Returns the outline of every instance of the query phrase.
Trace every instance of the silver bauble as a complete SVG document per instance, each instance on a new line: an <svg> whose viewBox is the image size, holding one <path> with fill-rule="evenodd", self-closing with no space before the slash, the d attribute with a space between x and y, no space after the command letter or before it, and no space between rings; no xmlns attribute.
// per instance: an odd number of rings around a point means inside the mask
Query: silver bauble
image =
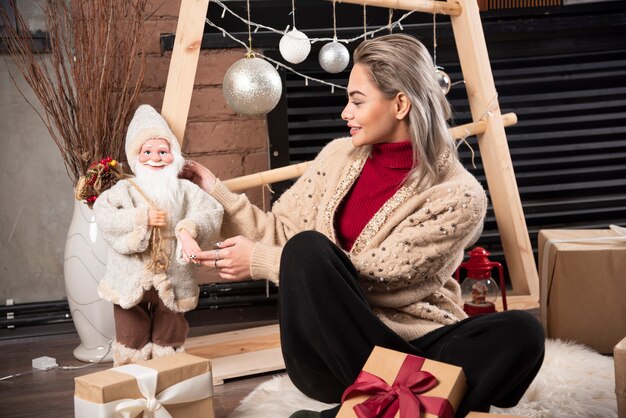
<svg viewBox="0 0 626 418"><path fill-rule="evenodd" d="M279 43L279 50L283 58L287 61L293 64L298 64L305 60L310 52L311 46L309 39L306 34L295 29L284 34Z"/></svg>
<svg viewBox="0 0 626 418"><path fill-rule="evenodd" d="M451 87L451 80L447 73L442 70L438 69L437 68L435 72L438 83L444 94L445 95L448 93Z"/></svg>
<svg viewBox="0 0 626 418"><path fill-rule="evenodd" d="M225 74L223 84L223 92L227 103L237 114L256 116L267 114L277 105L282 93L282 83L279 74L271 64L261 58L243 58L233 64Z"/></svg>
<svg viewBox="0 0 626 418"><path fill-rule="evenodd" d="M338 42L334 41L326 44L322 47L319 53L319 61L322 68L329 73L338 73L344 70L349 65L350 55L346 47Z"/></svg>

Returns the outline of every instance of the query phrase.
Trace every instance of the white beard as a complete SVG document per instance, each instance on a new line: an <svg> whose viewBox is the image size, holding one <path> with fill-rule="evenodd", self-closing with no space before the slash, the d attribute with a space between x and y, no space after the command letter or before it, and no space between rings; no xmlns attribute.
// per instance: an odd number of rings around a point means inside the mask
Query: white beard
<svg viewBox="0 0 626 418"><path fill-rule="evenodd" d="M174 211L182 204L182 185L178 177L178 168L177 164L170 164L159 170L154 170L143 164L137 161L135 164L134 169L136 176L136 182L142 190L152 201L156 206L157 209L165 211L171 214Z"/></svg>

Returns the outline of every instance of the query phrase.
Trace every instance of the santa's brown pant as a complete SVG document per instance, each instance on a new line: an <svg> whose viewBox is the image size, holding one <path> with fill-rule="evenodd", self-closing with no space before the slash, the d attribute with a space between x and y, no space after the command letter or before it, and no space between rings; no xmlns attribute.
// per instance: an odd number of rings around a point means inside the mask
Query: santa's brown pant
<svg viewBox="0 0 626 418"><path fill-rule="evenodd" d="M179 347L184 344L189 327L183 313L170 310L163 303L155 289L151 289L144 292L143 299L136 305L127 309L122 308L118 305L114 305L114 315L117 341L127 347L134 349L140 349L150 342L166 347Z"/></svg>

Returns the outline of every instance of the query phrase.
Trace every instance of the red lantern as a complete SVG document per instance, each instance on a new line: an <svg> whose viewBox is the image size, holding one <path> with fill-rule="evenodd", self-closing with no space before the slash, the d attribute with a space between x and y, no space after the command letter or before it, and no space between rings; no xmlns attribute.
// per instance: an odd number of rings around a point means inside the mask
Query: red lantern
<svg viewBox="0 0 626 418"><path fill-rule="evenodd" d="M506 295L504 280L503 269L501 264L497 262L493 262L488 259L489 252L480 247L475 247L469 254L469 261L461 263L455 274L456 281L459 281L460 269L464 267L467 271L466 277L461 284L462 297L464 301L464 310L468 315L472 316L480 314L496 312L495 305L498 292L498 286L492 277L491 271L494 267L498 268L503 307L506 312L507 308Z"/></svg>

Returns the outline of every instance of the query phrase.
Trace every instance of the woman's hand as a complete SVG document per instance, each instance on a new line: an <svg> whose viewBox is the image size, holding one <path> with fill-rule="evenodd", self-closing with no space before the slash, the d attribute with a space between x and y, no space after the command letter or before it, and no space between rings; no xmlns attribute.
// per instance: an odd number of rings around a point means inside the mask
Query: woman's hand
<svg viewBox="0 0 626 418"><path fill-rule="evenodd" d="M148 226L157 227L161 227L167 225L167 213L163 211L155 209L150 208L148 211Z"/></svg>
<svg viewBox="0 0 626 418"><path fill-rule="evenodd" d="M250 277L250 261L254 242L242 236L236 236L216 244L217 249L199 252L196 256L196 260L206 266L216 268L220 277L226 280L243 280Z"/></svg>
<svg viewBox="0 0 626 418"><path fill-rule="evenodd" d="M197 254L201 252L201 249L197 243L197 242L187 230L181 229L179 233L179 239L181 243L182 249L183 260L187 262L191 262L195 264L199 264L196 258L195 258Z"/></svg>
<svg viewBox="0 0 626 418"><path fill-rule="evenodd" d="M217 178L211 171L202 165L194 161L189 160L186 161L180 176L196 184L206 192L211 194L215 186Z"/></svg>

